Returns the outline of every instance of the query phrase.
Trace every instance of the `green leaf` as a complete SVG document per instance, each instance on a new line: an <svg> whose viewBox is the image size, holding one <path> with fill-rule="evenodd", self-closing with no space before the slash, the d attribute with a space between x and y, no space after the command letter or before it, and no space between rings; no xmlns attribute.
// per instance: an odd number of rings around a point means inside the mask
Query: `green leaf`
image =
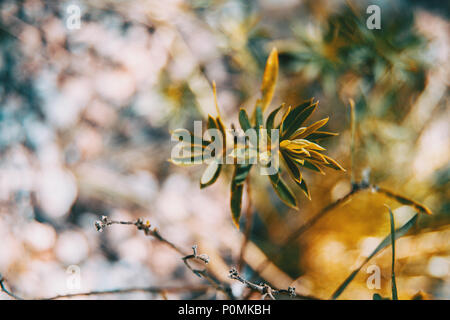
<svg viewBox="0 0 450 320"><path fill-rule="evenodd" d="M208 165L202 176L200 180L200 188L204 188L212 184L216 181L220 174L222 165L217 163L216 161L211 161Z"/></svg>
<svg viewBox="0 0 450 320"><path fill-rule="evenodd" d="M244 183L251 169L252 165L253 164L238 165L240 164L237 164L235 170L235 174L233 178L233 180L236 185L240 185Z"/></svg>
<svg viewBox="0 0 450 320"><path fill-rule="evenodd" d="M217 117L216 120L218 127L222 134L223 138L223 150L225 154L226 146L226 130L224 125L220 117Z"/></svg>
<svg viewBox="0 0 450 320"><path fill-rule="evenodd" d="M314 171L318 172L322 174L324 174L323 170L316 164L314 164L309 161L306 161L306 159L303 166L308 169Z"/></svg>
<svg viewBox="0 0 450 320"><path fill-rule="evenodd" d="M396 284L395 273L395 226L394 217L392 212L390 208L388 207L390 218L391 232L391 236L392 256L392 299L394 300L398 300L397 288Z"/></svg>
<svg viewBox="0 0 450 320"><path fill-rule="evenodd" d="M335 133L328 132L322 131L316 131L308 136L308 140L316 141L319 140L328 138L333 136L337 136L339 134Z"/></svg>
<svg viewBox="0 0 450 320"><path fill-rule="evenodd" d="M347 171L338 163L333 159L325 155L321 155L328 161L328 163L324 163L324 167L325 166L332 168L336 170L345 171L343 172Z"/></svg>
<svg viewBox="0 0 450 320"><path fill-rule="evenodd" d="M309 102L301 105L293 109L285 119L283 128L284 132L281 133L284 139L285 137L289 137L308 119L315 110L319 102L312 104Z"/></svg>
<svg viewBox="0 0 450 320"><path fill-rule="evenodd" d="M263 113L272 100L274 94L278 73L279 66L278 59L278 53L276 48L273 48L267 60L264 73L263 78L261 89L262 97L261 106Z"/></svg>
<svg viewBox="0 0 450 320"><path fill-rule="evenodd" d="M305 195L310 201L311 199L310 193L309 191L306 183L304 179L303 178L300 184L297 181L297 183Z"/></svg>
<svg viewBox="0 0 450 320"><path fill-rule="evenodd" d="M283 103L282 105L270 113L266 121L266 128L268 131L269 138L271 134L271 129L275 128L274 127L274 123L276 116L281 109L284 105Z"/></svg>
<svg viewBox="0 0 450 320"><path fill-rule="evenodd" d="M242 201L242 196L243 192L244 184L239 184L238 186L235 182L235 179L238 169L236 165L235 168L231 185L231 199L230 204L233 222L238 229L239 229L239 220L241 215Z"/></svg>
<svg viewBox="0 0 450 320"><path fill-rule="evenodd" d="M257 106L255 112L256 110L256 121L255 128L258 130L263 124L263 115L262 110L260 106Z"/></svg>
<svg viewBox="0 0 450 320"><path fill-rule="evenodd" d="M312 99L306 101L295 107L291 109L289 120L287 116L285 122L286 120L285 126L289 126L293 124L294 119L308 107L310 107L312 104Z"/></svg>
<svg viewBox="0 0 450 320"><path fill-rule="evenodd" d="M279 173L275 173L277 174L269 175L269 178L273 187L275 191L283 202L287 205L293 208L297 209L297 205L295 197L292 192L279 176Z"/></svg>
<svg viewBox="0 0 450 320"><path fill-rule="evenodd" d="M245 110L241 108L239 112L239 121L241 128L245 131L252 128L251 124L246 111Z"/></svg>
<svg viewBox="0 0 450 320"><path fill-rule="evenodd" d="M283 138L281 137L283 130L284 132L284 124L286 119L290 113L292 109L290 105L286 110L282 117L281 121L277 128L280 130L280 138Z"/></svg>
<svg viewBox="0 0 450 320"><path fill-rule="evenodd" d="M362 264L349 275L333 294L331 298L333 300L337 299L351 282L366 263L371 259L379 252L383 249L387 247L391 242L391 235L384 238L371 254L364 260ZM419 214L415 214L411 219L406 222L403 226L395 230L395 234L394 238L397 239L405 235L416 222Z"/></svg>
<svg viewBox="0 0 450 320"><path fill-rule="evenodd" d="M218 125L215 119L210 115L208 116L207 127L209 129L219 129Z"/></svg>
<svg viewBox="0 0 450 320"><path fill-rule="evenodd" d="M293 180L299 184L301 183L302 179L302 175L300 171L300 170L296 164L287 154L283 153L282 154L283 160L284 160L288 169L289 173L293 179Z"/></svg>
<svg viewBox="0 0 450 320"><path fill-rule="evenodd" d="M408 198L401 195L396 194L384 188L378 187L378 192L382 193L389 197L394 199L400 203L406 205L413 207L418 210L418 211L429 215L432 214L431 210L428 208L413 200Z"/></svg>

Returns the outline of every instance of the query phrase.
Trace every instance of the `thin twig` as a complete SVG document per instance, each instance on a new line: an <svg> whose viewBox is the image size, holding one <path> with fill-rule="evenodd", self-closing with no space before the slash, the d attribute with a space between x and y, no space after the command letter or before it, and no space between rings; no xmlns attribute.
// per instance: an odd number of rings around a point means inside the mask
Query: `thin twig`
<svg viewBox="0 0 450 320"><path fill-rule="evenodd" d="M180 254L185 257L186 253L174 244L163 237L159 232L157 228L151 228L151 224L147 220L144 224L143 219L140 218L134 222L130 221L117 221L111 220L106 216L102 216L101 220L95 222L95 226L98 232L102 232L105 228L114 224L128 225L132 225L136 226L138 230L142 230L146 236L152 236L161 242L166 244L172 248Z"/></svg>
<svg viewBox="0 0 450 320"><path fill-rule="evenodd" d="M229 272L229 277L234 280L236 280L242 283L252 290L257 291L262 294L262 299L265 300L267 296L272 300L276 300L274 295L281 294L285 294L290 296L291 298L296 296L295 289L294 287L290 287L286 290L282 289L281 290L273 288L266 283L257 284L249 281L242 277L236 269L232 268Z"/></svg>
<svg viewBox="0 0 450 320"><path fill-rule="evenodd" d="M223 292L229 299L234 299L234 297L229 286L224 284L223 284L214 277L208 273L207 269L196 269L191 266L188 261L195 259L199 260L207 264L209 263L209 257L204 254L198 254L196 245L192 246L193 254L188 255L182 258L183 261L187 268L191 270L194 274L201 278L203 278L208 281L211 286L217 290Z"/></svg>
<svg viewBox="0 0 450 320"><path fill-rule="evenodd" d="M37 300L54 300L58 299L85 296L99 295L118 294L122 294L138 292L149 293L157 293L161 294L166 293L194 292L202 292L208 290L209 286L187 286L183 287L151 287L135 288L117 289L101 291L94 291L77 293L58 295L52 297L39 299Z"/></svg>
<svg viewBox="0 0 450 320"><path fill-rule="evenodd" d="M135 225L138 230L142 230L148 236L152 236L159 241L166 244L177 252L182 255L182 259L187 268L200 278L204 278L213 288L224 293L229 299L235 299L228 285L222 283L212 275L205 270L194 269L188 262L190 260L198 260L208 265L209 259L208 255L202 254L198 254L196 245L192 246L193 254L188 254L171 242L163 237L156 228L151 228L151 225L148 220L145 224L142 219L138 219L136 222L126 221L118 221L110 220L104 215L101 220L95 222L95 226L99 232L103 231L105 227L115 224L128 225Z"/></svg>
<svg viewBox="0 0 450 320"><path fill-rule="evenodd" d="M76 293L64 294L43 298L37 298L32 300L55 300L59 299L76 297L85 296L104 295L113 294L122 294L138 292L149 293L160 293L158 294L167 293L194 292L203 292L208 290L211 286L185 286L183 287L146 287L136 288L116 289L100 291L93 291ZM23 300L24 298L18 296L5 288L6 279L0 277L0 285L1 291L5 293L9 296L15 299L19 300Z"/></svg>

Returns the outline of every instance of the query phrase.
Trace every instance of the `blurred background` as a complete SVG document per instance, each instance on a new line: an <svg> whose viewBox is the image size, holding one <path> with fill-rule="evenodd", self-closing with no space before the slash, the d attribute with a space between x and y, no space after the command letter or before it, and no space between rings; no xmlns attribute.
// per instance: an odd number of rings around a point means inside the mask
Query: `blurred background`
<svg viewBox="0 0 450 320"><path fill-rule="evenodd" d="M224 175L212 186L200 191L199 182L204 166L181 168L169 163L171 147L170 130L193 127L193 120L205 120L208 114L216 115L211 82L217 82L218 100L225 126L237 125L237 112L241 106L251 111L258 96L265 62L272 47L279 48L280 71L271 111L282 102L295 105L314 96L320 103L312 121L331 116L326 128L340 135L326 141L327 153L348 169L346 173L327 171L327 176L305 172L312 199L307 200L296 186L292 186L299 201L299 211L287 208L274 193L267 178L252 174L253 229L246 250L244 276L280 287L295 286L297 293L327 299L389 232L389 216L384 204L390 205L400 226L415 210L369 190L359 193L321 219L296 240L286 244L282 240L328 204L351 191L351 176L389 189L428 206L434 214L420 216L416 227L397 242L396 276L400 299L412 299L419 291L424 299L450 299L449 106L449 3L438 1L234 0L102 1L1 1L0 5L0 271L12 291L25 298L48 297L58 294L148 286L195 286L205 284L184 266L177 252L130 226L112 226L99 234L93 225L103 214L116 220L148 219L166 238L188 251L194 243L211 258L209 269L220 280L230 284L236 296L246 295L241 284L228 278L228 269L238 262L243 236L232 224L229 205L229 176ZM342 299L371 299L374 293L390 297L390 247L371 260L342 294ZM100 298L139 299L221 299L225 297L211 288L202 292L156 293L132 293L104 296ZM366 9L371 3L381 7L381 29L368 30ZM368 289L366 267L375 264L381 268L381 288ZM349 97L356 102L356 138L352 164ZM81 8L80 29L67 27L69 5ZM74 265L80 272L80 287L74 289L67 285ZM266 257L272 262L264 272L256 275L255 270ZM0 300L11 298L0 292Z"/></svg>

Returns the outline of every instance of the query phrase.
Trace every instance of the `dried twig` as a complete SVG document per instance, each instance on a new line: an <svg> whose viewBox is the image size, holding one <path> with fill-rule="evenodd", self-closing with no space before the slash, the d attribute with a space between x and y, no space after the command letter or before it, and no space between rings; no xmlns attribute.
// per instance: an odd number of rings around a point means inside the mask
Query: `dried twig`
<svg viewBox="0 0 450 320"><path fill-rule="evenodd" d="M183 262L187 267L189 269L200 278L203 278L208 281L209 284L217 290L223 292L229 299L234 299L231 289L228 285L222 283L210 274L208 273L206 268L201 270L193 268L188 262L193 259L199 260L207 264L209 263L209 257L204 254L197 254L197 245L192 246L193 254L188 255L182 258Z"/></svg>
<svg viewBox="0 0 450 320"><path fill-rule="evenodd" d="M147 220L144 224L143 219L140 218L134 222L130 221L117 221L111 220L106 216L102 216L101 220L96 221L95 224L97 231L101 232L108 226L115 224L128 225L132 225L136 226L138 230L144 231L145 235L154 237L161 242L166 244L172 248L183 256L187 254L184 252L174 244L162 237L157 228L151 228L151 224Z"/></svg>
<svg viewBox="0 0 450 320"><path fill-rule="evenodd" d="M211 286L195 286L173 287L158 287L153 287L128 288L124 289L116 289L100 291L94 291L75 293L66 294L58 295L50 297L42 298L36 298L32 300L55 300L59 299L76 297L85 296L104 295L113 294L122 294L139 292L148 293L157 293L161 294L168 293L193 292L203 292L208 290ZM0 277L0 287L2 292L15 299L19 300L23 300L25 298L20 297L5 288L6 279Z"/></svg>
<svg viewBox="0 0 450 320"><path fill-rule="evenodd" d="M138 230L142 230L148 236L152 236L161 242L166 244L183 256L182 259L187 268L200 278L204 278L213 288L224 293L229 299L234 299L231 289L227 284L222 283L212 275L205 269L201 270L193 268L188 262L190 260L197 260L207 264L209 263L209 257L204 254L198 254L196 245L192 246L193 254L187 254L177 246L163 237L156 228L151 228L151 224L147 220L145 224L141 218L134 222L130 221L118 221L110 220L107 216L102 216L101 220L95 222L95 226L100 233L108 226L115 224L128 225L132 225L136 226Z"/></svg>
<svg viewBox="0 0 450 320"><path fill-rule="evenodd" d="M186 286L184 287L151 287L135 288L117 289L101 291L94 291L78 293L58 295L51 297L39 299L37 300L54 300L58 299L85 296L101 295L116 294L122 294L138 292L149 293L157 293L162 295L166 293L194 292L202 292L206 291L211 287L207 286Z"/></svg>
<svg viewBox="0 0 450 320"><path fill-rule="evenodd" d="M252 290L260 292L262 295L262 299L265 300L267 296L272 300L276 300L274 295L281 294L286 294L291 297L295 297L296 295L295 291L295 287L290 287L286 290L282 289L275 289L265 283L257 284L249 281L243 278L235 268L232 268L229 272L229 277L242 283Z"/></svg>

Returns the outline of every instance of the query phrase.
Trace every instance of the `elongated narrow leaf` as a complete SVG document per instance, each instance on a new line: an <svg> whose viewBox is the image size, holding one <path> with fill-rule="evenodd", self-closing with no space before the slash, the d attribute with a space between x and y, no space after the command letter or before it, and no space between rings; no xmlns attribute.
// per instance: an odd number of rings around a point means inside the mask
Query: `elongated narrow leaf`
<svg viewBox="0 0 450 320"><path fill-rule="evenodd" d="M207 127L209 129L219 129L218 125L215 119L210 115L208 116Z"/></svg>
<svg viewBox="0 0 450 320"><path fill-rule="evenodd" d="M301 172L296 164L286 153L282 153L282 155L283 159L286 164L288 171L293 180L299 184L300 184L302 180L302 176Z"/></svg>
<svg viewBox="0 0 450 320"><path fill-rule="evenodd" d="M336 170L344 171L344 172L346 171L338 162L331 158L325 155L321 155L327 160L328 163L324 164L326 166L332 168Z"/></svg>
<svg viewBox="0 0 450 320"><path fill-rule="evenodd" d="M276 116L281 109L284 105L283 103L282 105L270 113L266 121L266 128L268 131L269 136L270 134L270 130L274 128L274 123Z"/></svg>
<svg viewBox="0 0 450 320"><path fill-rule="evenodd" d="M252 166L251 164L246 164L244 165L236 165L236 169L235 170L236 174L234 176L233 180L236 185L240 185L244 183L247 178Z"/></svg>
<svg viewBox="0 0 450 320"><path fill-rule="evenodd" d="M293 139L298 137L303 133L306 131L307 127L301 127L297 129L296 130L289 139ZM309 137L308 138L309 140Z"/></svg>
<svg viewBox="0 0 450 320"><path fill-rule="evenodd" d="M319 129L323 126L328 122L329 118L328 117L314 123L306 128L303 132L300 132L297 134L294 133L290 138L291 139L302 139L307 137L314 132Z"/></svg>
<svg viewBox="0 0 450 320"><path fill-rule="evenodd" d="M333 294L331 298L334 300L338 298L351 282L366 263L371 259L379 252L383 249L387 247L391 242L391 235L384 238L371 254L364 260L362 264L349 275ZM397 239L405 235L416 222L419 214L415 214L411 219L406 222L403 226L395 230L395 234L394 238Z"/></svg>
<svg viewBox="0 0 450 320"><path fill-rule="evenodd" d="M258 130L263 124L263 115L261 107L257 106L256 109L255 116L256 114L255 121L255 128Z"/></svg>
<svg viewBox="0 0 450 320"><path fill-rule="evenodd" d="M263 113L272 100L274 94L278 73L279 66L278 59L278 53L276 48L273 48L267 60L264 73L263 78L261 89L262 97L261 104L261 108Z"/></svg>
<svg viewBox="0 0 450 320"><path fill-rule="evenodd" d="M298 184L302 191L309 200L311 200L311 196L308 188L306 183L304 179L302 179L301 183L295 182Z"/></svg>
<svg viewBox="0 0 450 320"><path fill-rule="evenodd" d="M392 299L394 300L398 300L397 288L396 284L395 273L395 226L394 217L392 212L390 208L388 207L390 217L391 235L392 256L392 269L391 273L392 279Z"/></svg>
<svg viewBox="0 0 450 320"><path fill-rule="evenodd" d="M278 128L280 132L279 134L281 139L281 133L285 130L283 129L284 127L284 123L287 117L290 113L292 109L292 108L290 105L286 110L282 117L281 121L277 128Z"/></svg>
<svg viewBox="0 0 450 320"><path fill-rule="evenodd" d="M315 160L319 162L323 165L325 165L329 164L329 162L325 157L325 155L321 154L321 153L314 150L308 150L310 154L310 157Z"/></svg>
<svg viewBox="0 0 450 320"><path fill-rule="evenodd" d="M242 129L242 130L247 131L247 130L252 128L247 112L243 109L240 109L239 116L239 122Z"/></svg>
<svg viewBox="0 0 450 320"><path fill-rule="evenodd" d="M285 128L292 125L294 122L294 121L304 110L312 105L312 99L309 100L304 102L291 109L291 112L289 117L286 117L285 122ZM297 128L301 126L302 125L298 125Z"/></svg>
<svg viewBox="0 0 450 320"><path fill-rule="evenodd" d="M310 170L318 172L324 175L325 174L324 172L317 163L315 163L311 160L306 160L304 163L304 167Z"/></svg>
<svg viewBox="0 0 450 320"><path fill-rule="evenodd" d="M317 102L313 104L308 106L300 112L296 112L296 109L300 107L298 107L292 110L285 120L284 127L282 134L283 138L289 137L295 132L297 128L301 127L304 122L310 117L315 110L318 104L318 102Z"/></svg>
<svg viewBox="0 0 450 320"><path fill-rule="evenodd" d="M220 117L217 117L216 120L218 127L222 134L223 144L223 154L227 153L226 152L226 145L227 141L226 136L226 131L225 126L222 121Z"/></svg>
<svg viewBox="0 0 450 320"><path fill-rule="evenodd" d="M394 199L400 203L403 204L413 207L419 211L426 214L430 214L432 213L430 209L411 199L405 197L401 195L395 194L395 193L383 188L378 188L378 192L382 193L389 197Z"/></svg>
<svg viewBox="0 0 450 320"><path fill-rule="evenodd" d="M283 151L289 154L293 159L298 159L303 161L302 165L304 165L304 159L300 159L299 157L310 157L310 155L309 151L304 148L292 149L287 149L287 148L283 150Z"/></svg>
<svg viewBox="0 0 450 320"><path fill-rule="evenodd" d="M269 175L269 178L273 187L275 191L283 202L287 205L289 206L297 209L297 203L295 197L292 192L288 187L282 180L278 173L271 175Z"/></svg>
<svg viewBox="0 0 450 320"><path fill-rule="evenodd" d="M315 141L324 139L335 136L339 135L336 133L327 132L323 131L316 131L308 136L308 140L310 140Z"/></svg>
<svg viewBox="0 0 450 320"><path fill-rule="evenodd" d="M216 161L211 161L204 172L200 180L200 188L204 188L212 184L216 181L220 174L222 165L217 163Z"/></svg>
<svg viewBox="0 0 450 320"><path fill-rule="evenodd" d="M237 174L238 169L236 165L235 168L231 185L231 199L230 204L233 222L238 229L239 229L239 222L241 214L242 204L242 199L244 184L239 184L238 186L235 182L235 178Z"/></svg>

